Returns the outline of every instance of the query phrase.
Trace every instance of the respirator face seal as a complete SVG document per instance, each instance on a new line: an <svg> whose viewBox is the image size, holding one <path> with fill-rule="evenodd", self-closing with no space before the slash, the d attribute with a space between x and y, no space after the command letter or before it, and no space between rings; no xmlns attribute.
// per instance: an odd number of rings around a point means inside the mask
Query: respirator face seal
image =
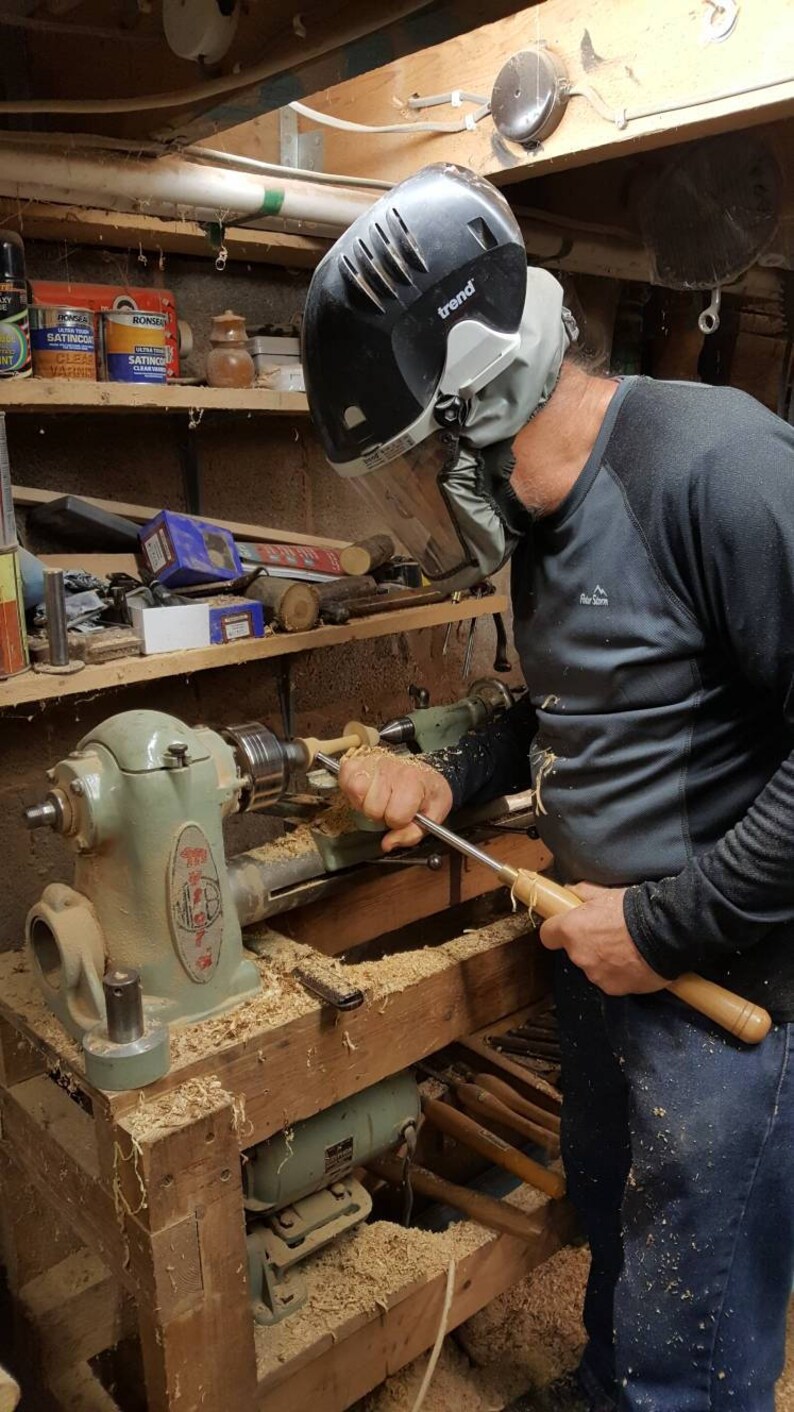
<svg viewBox="0 0 794 1412"><path fill-rule="evenodd" d="M519 536L511 530L497 504L484 471L482 457L459 442L457 436L439 430L399 456L352 481L379 517L421 566L425 578L449 591L470 587L496 571L507 561Z"/></svg>

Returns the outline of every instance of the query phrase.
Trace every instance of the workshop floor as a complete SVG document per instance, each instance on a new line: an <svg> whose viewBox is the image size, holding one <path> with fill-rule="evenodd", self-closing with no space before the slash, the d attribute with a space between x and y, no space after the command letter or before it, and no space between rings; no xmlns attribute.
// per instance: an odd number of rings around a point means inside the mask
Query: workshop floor
<svg viewBox="0 0 794 1412"><path fill-rule="evenodd" d="M511 1291L497 1299L447 1338L421 1412L500 1412L515 1405L515 1412L579 1412L583 1405L568 1387L566 1375L575 1368L583 1342L580 1309L589 1260L585 1249L564 1249ZM427 1362L427 1354L391 1378L350 1412L412 1412ZM794 1412L794 1302L789 1315L789 1354L784 1375L778 1387L777 1412Z"/></svg>

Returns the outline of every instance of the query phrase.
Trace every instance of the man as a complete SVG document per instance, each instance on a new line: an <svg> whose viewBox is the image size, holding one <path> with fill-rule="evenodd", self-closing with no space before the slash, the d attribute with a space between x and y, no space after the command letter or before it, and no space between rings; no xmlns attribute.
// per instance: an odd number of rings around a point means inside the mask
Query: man
<svg viewBox="0 0 794 1412"><path fill-rule="evenodd" d="M451 234L470 197L492 208L465 221L491 255L511 234L499 197L448 168L422 172L377 204L319 267L307 307L306 354L310 400L331 459L409 532L442 582L454 583L511 554L514 634L529 692L509 713L449 751L426 757L435 773L384 755L345 762L339 782L355 806L386 825L385 850L417 843L416 811L442 821L453 807L543 782L539 828L562 881L577 884L584 906L543 924L539 939L557 954L557 995L563 1058L563 1152L571 1195L581 1214L593 1255L584 1316L589 1340L580 1371L590 1408L642 1412L771 1412L784 1352L785 1318L794 1265L794 1066L789 1054L794 991L794 433L752 399L731 389L590 377L567 352L571 329L558 286L544 271L527 271L519 328L495 308L472 309L479 287L497 284L480 262L467 280ZM390 336L379 345L354 298L333 317L367 348L379 347L384 374L396 375L387 353L410 343L412 363L403 377L423 411L401 430L387 407L379 440L377 407L351 369L343 410L319 382L325 296L346 259L377 295ZM664 992L665 980L695 969L768 1007L777 1023L759 1048L742 1045ZM418 248L427 281L409 269L410 296L377 241L396 211ZM429 309L457 320L425 378L417 353L432 336ZM465 557L458 562L434 496L443 501ZM442 255L426 236L436 195L435 221L445 231ZM361 438L360 448L345 446L342 426Z"/></svg>

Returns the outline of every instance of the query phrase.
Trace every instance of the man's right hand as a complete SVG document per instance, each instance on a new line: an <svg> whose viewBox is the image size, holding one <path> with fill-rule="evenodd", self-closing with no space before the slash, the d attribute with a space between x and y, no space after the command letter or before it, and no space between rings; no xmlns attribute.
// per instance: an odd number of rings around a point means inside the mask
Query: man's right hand
<svg viewBox="0 0 794 1412"><path fill-rule="evenodd" d="M372 820L385 823L389 830L381 843L384 852L417 844L424 836L421 827L412 822L417 813L422 813L435 822L442 822L452 809L453 799L450 787L442 774L424 762L394 755L373 753L343 760L338 778L340 787L353 807Z"/></svg>

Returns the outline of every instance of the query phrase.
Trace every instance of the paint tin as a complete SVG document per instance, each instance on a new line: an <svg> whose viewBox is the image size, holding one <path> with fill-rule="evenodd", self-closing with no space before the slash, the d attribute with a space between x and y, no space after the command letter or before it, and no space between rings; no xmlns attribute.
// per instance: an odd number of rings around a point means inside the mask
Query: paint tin
<svg viewBox="0 0 794 1412"><path fill-rule="evenodd" d="M166 383L166 315L136 310L115 309L104 312L101 317L104 374L107 380L131 383Z"/></svg>
<svg viewBox="0 0 794 1412"><path fill-rule="evenodd" d="M94 315L90 309L61 305L39 306L32 305L29 309L33 367L36 376L51 378L64 378L76 380L95 380L97 376Z"/></svg>

